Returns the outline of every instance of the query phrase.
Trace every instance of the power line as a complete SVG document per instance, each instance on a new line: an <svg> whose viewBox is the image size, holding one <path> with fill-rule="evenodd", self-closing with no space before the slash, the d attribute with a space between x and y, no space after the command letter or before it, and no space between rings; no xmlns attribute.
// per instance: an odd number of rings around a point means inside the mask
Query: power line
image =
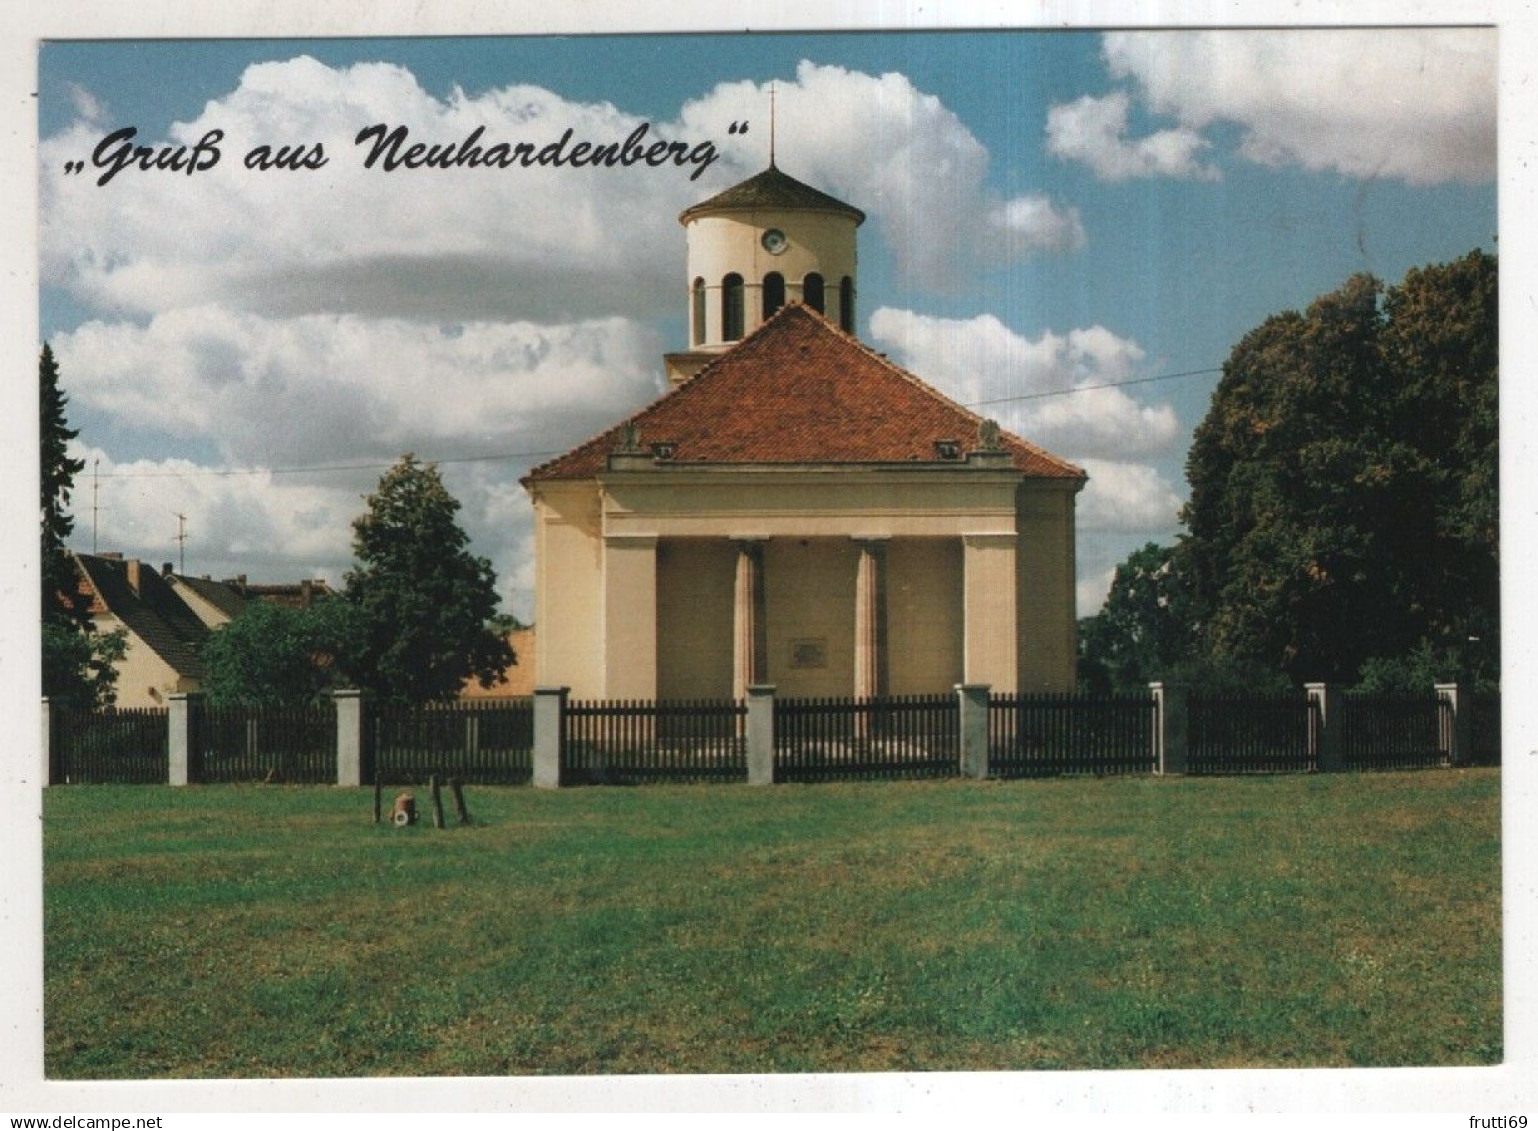
<svg viewBox="0 0 1538 1131"><path fill-rule="evenodd" d="M355 471L375 471L392 467L396 461L257 468L199 469L180 471L112 472L98 477L109 479L146 479L314 474ZM964 403L963 407L976 408L998 404L1068 395L1104 389L1146 384L1221 372L1221 366L1167 374ZM476 456L435 458L422 461L435 464L456 464L482 462L500 462L556 456L563 453L557 450L504 453Z"/></svg>
<svg viewBox="0 0 1538 1131"><path fill-rule="evenodd" d="M996 404L1058 396L1097 390L1152 383L1200 375L1208 375L1222 372L1221 366L1161 375L1092 385L1012 396L967 403L965 407L973 408Z"/></svg>

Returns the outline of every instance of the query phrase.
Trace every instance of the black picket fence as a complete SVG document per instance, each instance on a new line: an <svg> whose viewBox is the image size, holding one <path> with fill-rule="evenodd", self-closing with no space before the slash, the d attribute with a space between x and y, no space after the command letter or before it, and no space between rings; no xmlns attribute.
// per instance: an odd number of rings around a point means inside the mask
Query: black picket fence
<svg viewBox="0 0 1538 1131"><path fill-rule="evenodd" d="M381 783L392 785L423 785L435 774L441 780L454 779L473 784L526 784L531 780L533 765L533 699L490 703L464 702L420 707L378 706L372 710L372 720L365 726L369 739L365 777L372 781L376 772Z"/></svg>
<svg viewBox="0 0 1538 1131"><path fill-rule="evenodd" d="M1342 768L1350 770L1411 769L1442 765L1447 762L1451 724L1451 705L1438 695L1401 695L1348 693L1340 697L1337 718L1332 720Z"/></svg>
<svg viewBox="0 0 1538 1131"><path fill-rule="evenodd" d="M1317 702L1302 696L1215 696L1191 694L1188 700L1187 773L1195 774L1314 772L1318 767L1320 717Z"/></svg>
<svg viewBox="0 0 1538 1131"><path fill-rule="evenodd" d="M710 782L746 781L745 705L739 701L567 701L562 717L560 776L562 785L703 781Z"/></svg>
<svg viewBox="0 0 1538 1131"><path fill-rule="evenodd" d="M1063 694L993 695L990 700L988 757L989 773L991 777L1012 778L1069 774L1127 774L1152 772L1155 767L1154 752L1155 701L1147 695L1105 696L1082 696Z"/></svg>
<svg viewBox="0 0 1538 1131"><path fill-rule="evenodd" d="M189 774L192 781L212 783L251 782L319 784L336 782L336 715L329 703L307 707L203 707L193 715L193 735Z"/></svg>
<svg viewBox="0 0 1538 1131"><path fill-rule="evenodd" d="M774 708L774 777L777 782L926 778L953 776L958 773L960 752L958 705L955 695L867 698L777 699Z"/></svg>
<svg viewBox="0 0 1538 1131"><path fill-rule="evenodd" d="M103 711L75 710L59 706L50 711L51 736L49 749L52 762L51 780L64 784L164 784L169 777L169 745L168 712L165 708L110 709Z"/></svg>
<svg viewBox="0 0 1538 1131"><path fill-rule="evenodd" d="M1499 692L1473 693L1468 699L1471 715L1468 731L1470 751L1467 759L1471 765L1491 766L1501 764L1501 696Z"/></svg>

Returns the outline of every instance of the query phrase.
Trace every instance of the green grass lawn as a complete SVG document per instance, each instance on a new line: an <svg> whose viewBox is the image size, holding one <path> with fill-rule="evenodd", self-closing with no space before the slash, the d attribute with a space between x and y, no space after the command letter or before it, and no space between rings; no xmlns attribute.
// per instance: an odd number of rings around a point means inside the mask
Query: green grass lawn
<svg viewBox="0 0 1538 1131"><path fill-rule="evenodd" d="M822 785L466 790L474 826L400 829L373 825L371 792L318 787L55 787L45 795L45 1057L52 1078L854 1071L1073 1068L1478 1064L1501 1059L1499 771L1473 770L1234 779L1127 779Z"/></svg>

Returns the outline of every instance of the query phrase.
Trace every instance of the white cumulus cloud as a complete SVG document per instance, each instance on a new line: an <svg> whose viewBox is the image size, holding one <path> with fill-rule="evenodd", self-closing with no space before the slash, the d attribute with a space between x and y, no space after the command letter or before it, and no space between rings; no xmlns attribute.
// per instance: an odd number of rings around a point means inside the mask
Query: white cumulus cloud
<svg viewBox="0 0 1538 1131"><path fill-rule="evenodd" d="M1177 119L1183 132L1198 131L1220 122L1242 128L1241 155L1268 166L1294 165L1364 178L1392 177L1414 184L1489 181L1496 171L1496 90L1497 36L1494 29L1320 29L1110 33L1104 37L1103 54L1113 77L1133 81L1150 110Z"/></svg>
<svg viewBox="0 0 1538 1131"><path fill-rule="evenodd" d="M1114 460L1084 459L1079 461L1089 476L1089 481L1079 498L1077 515L1080 528L1087 530L1134 532L1162 535L1174 529L1182 501L1180 494L1155 468L1148 465Z"/></svg>
<svg viewBox="0 0 1538 1131"><path fill-rule="evenodd" d="M1035 254L1075 250L1086 240L1077 210L1036 194L1002 197L986 186L989 152L952 110L899 73L875 75L802 61L793 82L777 82L775 93L779 143L776 161L784 171L865 210L895 253L899 269L909 282L951 290L978 271L1002 267ZM768 84L724 83L702 99L685 105L681 120L689 133L721 121L748 119L754 127L727 143L738 164L755 171L766 159Z"/></svg>
<svg viewBox="0 0 1538 1131"><path fill-rule="evenodd" d="M271 466L335 462L337 457L443 451L461 455L559 451L582 440L660 392L659 341L653 332L617 317L558 326L484 322L446 325L328 313L276 319L207 305L158 314L146 324L89 322L52 342L75 402L164 435L212 442L233 464Z"/></svg>
<svg viewBox="0 0 1538 1131"><path fill-rule="evenodd" d="M1034 341L1014 331L990 314L967 319L942 318L882 307L871 316L872 341L891 353L896 361L958 401L998 420L1006 429L1071 459L1152 454L1165 451L1180 438L1179 421L1171 405L1143 405L1118 388L1092 388L1131 377L1145 357L1137 343L1100 326L1072 330L1065 334L1045 332Z"/></svg>
<svg viewBox="0 0 1538 1131"><path fill-rule="evenodd" d="M1159 176L1217 180L1217 169L1201 163L1197 156L1211 144L1190 128L1165 129L1139 139L1128 138L1129 95L1119 91L1103 97L1084 96L1073 102L1049 108L1047 127L1048 152L1062 159L1080 161L1091 167L1101 179L1112 181Z"/></svg>

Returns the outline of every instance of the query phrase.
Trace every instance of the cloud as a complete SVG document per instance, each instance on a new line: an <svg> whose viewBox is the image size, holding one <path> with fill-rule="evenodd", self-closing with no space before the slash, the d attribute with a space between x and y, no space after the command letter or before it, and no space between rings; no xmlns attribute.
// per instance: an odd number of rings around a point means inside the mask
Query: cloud
<svg viewBox="0 0 1538 1131"><path fill-rule="evenodd" d="M956 400L998 420L1006 429L1071 459L1152 454L1168 450L1180 437L1179 421L1171 405L1145 406L1118 389L1086 387L1129 379L1144 359L1144 351L1134 342L1099 326L1059 333L1045 332L1035 341L1016 333L991 314L963 320L941 318L883 307L871 314L871 340L891 352L896 361ZM1077 388L1069 395L1037 396Z"/></svg>
<svg viewBox="0 0 1538 1131"><path fill-rule="evenodd" d="M219 130L217 166L190 174L127 169L99 188L97 168L69 175L67 162L91 159L105 133L93 100L81 90L79 121L41 144L42 277L101 309L141 316L210 301L271 316L325 312L397 318L565 321L612 315L640 318L676 313L685 245L671 219L683 208L764 167L768 86L725 84L682 107L677 122L649 123L608 103L575 103L540 87L516 84L473 95L457 89L441 99L426 92L407 68L381 62L335 68L301 57L249 66L235 89L158 137L145 130L131 144L193 148ZM951 110L897 73L878 76L804 62L776 91L786 171L845 197L870 214L909 279L939 290L1030 255L1081 247L1085 237L1076 212L1036 195L1000 196L987 187L988 152ZM696 182L687 167L365 170L358 131L378 123L407 126L411 141L446 146L482 129L481 144L557 141L568 128L574 141L619 142L644 125L650 137L719 145L718 163ZM242 166L244 155L258 144L322 146L327 163L319 169L252 171ZM747 135L729 135L729 122L757 123Z"/></svg>
<svg viewBox="0 0 1538 1131"><path fill-rule="evenodd" d="M1152 466L1115 460L1083 459L1079 461L1089 476L1089 481L1079 498L1077 515L1080 529L1091 530L1167 534L1175 529L1182 500L1175 488Z"/></svg>
<svg viewBox="0 0 1538 1131"><path fill-rule="evenodd" d="M1494 29L1389 29L1385 28L1190 32L1122 32L1106 34L1102 50L1112 77L1133 81L1150 110L1178 119L1182 134L1229 122L1244 130L1239 153L1248 160L1268 166L1298 165L1311 170L1333 170L1354 178L1393 177L1413 185L1489 181L1496 172L1496 91L1497 37Z"/></svg>
<svg viewBox="0 0 1538 1131"><path fill-rule="evenodd" d="M793 82L775 84L779 164L787 172L866 210L897 258L898 269L907 282L939 290L954 289L980 271L1003 267L1032 255L1075 250L1085 245L1085 234L1077 211L1035 194L1001 197L986 186L989 152L952 110L899 73L875 75L802 61ZM729 142L728 150L743 166L761 166L767 154L764 131L769 85L740 82L720 85L707 96L685 106L681 118L686 130L698 132L714 121L748 119L760 128Z"/></svg>
<svg viewBox="0 0 1538 1131"><path fill-rule="evenodd" d="M557 141L568 128L576 141L621 142L645 122L610 105L573 103L538 87L513 85L473 97L457 91L435 99L402 66L374 63L334 69L305 57L247 67L237 88L159 137L146 131L132 143L191 147L220 130L218 165L192 174L127 169L99 188L97 169L69 176L66 161L90 160L104 132L87 120L41 142L43 277L102 309L142 315L208 302L270 315L324 312L453 321L472 319L574 321L617 313L637 317L673 312L684 273L682 240L668 219L704 191L678 168L365 169L355 136L375 123L407 126L411 142L455 144L482 127L482 144ZM320 169L253 171L242 166L243 155L257 144L322 146L327 163Z"/></svg>
<svg viewBox="0 0 1538 1131"><path fill-rule="evenodd" d="M93 545L92 478L100 475L94 543L103 551L119 551L159 566L163 562L181 563L177 515L184 516L186 573L222 579L242 575L261 581L321 578L339 587L352 563L352 525L386 467L297 476L265 471L233 475L183 459L115 461L106 451L73 442L70 453L89 468L77 479L73 502L76 525L72 546L86 550ZM471 552L491 559L504 607L527 621L532 619L533 516L514 475L503 465L442 465L446 485L462 505L458 520L471 539Z"/></svg>
<svg viewBox="0 0 1538 1131"><path fill-rule="evenodd" d="M1050 107L1047 124L1048 152L1062 159L1080 161L1090 166L1100 178L1110 181L1159 176L1214 180L1220 176L1215 168L1201 164L1196 155L1211 145L1194 130L1185 128L1163 130L1138 140L1127 139L1130 96L1118 91L1101 98L1087 95L1071 103Z"/></svg>
<svg viewBox="0 0 1538 1131"><path fill-rule="evenodd" d="M1099 612L1103 607L1115 577L1116 567L1111 568L1086 576L1081 576L1076 583L1076 610L1079 617L1089 616Z"/></svg>
<svg viewBox="0 0 1538 1131"><path fill-rule="evenodd" d="M661 392L656 333L617 317L549 327L525 322L440 325L393 319L324 314L277 319L206 305L158 314L145 324L90 322L53 340L73 401L166 437L211 440L233 465L285 466L335 462L338 457L393 457L407 450L465 455L563 451Z"/></svg>

